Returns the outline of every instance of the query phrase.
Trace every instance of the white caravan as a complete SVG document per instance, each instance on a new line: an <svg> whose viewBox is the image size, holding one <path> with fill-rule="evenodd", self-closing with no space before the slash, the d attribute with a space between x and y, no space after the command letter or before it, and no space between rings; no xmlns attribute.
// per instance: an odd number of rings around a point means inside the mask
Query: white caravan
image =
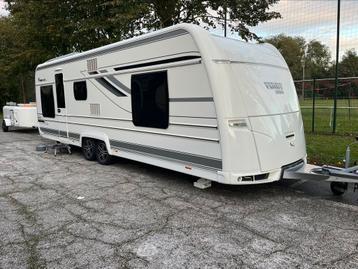
<svg viewBox="0 0 358 269"><path fill-rule="evenodd" d="M175 26L85 52L53 59L38 66L36 70L36 91L40 135L46 138L82 147L85 158L89 160L97 159L100 164L108 164L113 155L170 169L226 184L254 184L271 182L279 180L284 170L301 168L305 164L306 154L303 125L297 96L291 74L285 61L276 48L268 44L252 44L213 35L197 26L185 24Z"/></svg>
<svg viewBox="0 0 358 269"><path fill-rule="evenodd" d="M10 131L8 130L13 127L18 128L37 128L38 122L37 112L37 108L35 103L21 104L17 104L12 102L8 102L3 108L3 115L2 128L4 132Z"/></svg>

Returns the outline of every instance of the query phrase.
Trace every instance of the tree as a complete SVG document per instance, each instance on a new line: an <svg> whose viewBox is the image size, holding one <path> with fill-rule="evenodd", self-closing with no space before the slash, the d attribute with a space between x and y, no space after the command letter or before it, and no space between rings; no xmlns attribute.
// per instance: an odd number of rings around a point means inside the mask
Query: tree
<svg viewBox="0 0 358 269"><path fill-rule="evenodd" d="M1 83L0 88L0 101L2 104L6 101L12 100L15 101L26 101L32 95L28 89L29 84L33 88L33 83L30 83L31 78L33 77L33 73L28 70L30 70L31 60L28 56L28 54L24 45L22 37L18 33L16 28L13 23L12 19L8 18L0 18L0 71L0 79Z"/></svg>
<svg viewBox="0 0 358 269"><path fill-rule="evenodd" d="M280 17L278 13L269 10L278 0L210 0L206 1L190 0L73 0L69 1L39 0L6 0L10 12L10 16L0 21L0 30L2 51L0 53L0 66L2 81L8 81L1 85L0 102L13 96L17 97L15 101L23 101L34 95L34 71L37 65L51 58L77 51L82 51L101 46L150 31L182 22L192 23L215 27L222 25L226 13L230 19L229 29L236 31L244 39L259 39L256 35L250 31L249 27L254 26L261 22Z"/></svg>
<svg viewBox="0 0 358 269"><path fill-rule="evenodd" d="M342 59L339 65L339 72L340 76L345 77L353 77L358 76L358 56L357 52L353 49L349 50L348 49L342 57Z"/></svg>
<svg viewBox="0 0 358 269"><path fill-rule="evenodd" d="M303 63L305 66L305 78L321 78L326 76L329 72L331 59L331 55L328 47L320 42L315 40L311 41L307 43L303 37L292 37L281 34L264 40L266 42L270 43L276 47L281 53L285 59L295 80L301 80L303 75Z"/></svg>
<svg viewBox="0 0 358 269"><path fill-rule="evenodd" d="M325 45L318 41L314 40L306 44L306 50L305 63L307 72L306 73L308 78L323 78L329 76L329 69L331 65L331 54L329 48Z"/></svg>
<svg viewBox="0 0 358 269"><path fill-rule="evenodd" d="M62 1L40 0L7 0L10 17L1 18L0 23L1 46L0 59L1 81L7 81L1 84L0 95L0 101L3 105L5 100L22 101L34 100L34 71L37 65L49 59L76 51L81 51L105 45L121 39L129 32L130 22L134 20L132 15L137 15L138 11L130 13L125 10L124 0L121 5L124 16L113 14L111 5L107 5L107 0L82 0Z"/></svg>
<svg viewBox="0 0 358 269"><path fill-rule="evenodd" d="M281 34L270 38L264 40L264 41L273 45L278 49L285 59L288 65L294 79L302 79L302 60L304 55L305 47L305 42L304 38L300 37L292 37Z"/></svg>
<svg viewBox="0 0 358 269"><path fill-rule="evenodd" d="M140 29L153 30L169 26L180 23L185 23L202 24L213 27L223 26L225 14L228 16L230 22L228 25L232 32L237 32L240 37L245 40L254 39L260 39L255 33L251 32L249 28L258 25L258 23L263 22L280 17L280 13L268 10L280 0L210 0L206 1L190 0L153 0L133 1L128 1L127 5L134 5L140 14L136 25ZM115 7L122 7L118 5L121 1L115 0L107 1Z"/></svg>

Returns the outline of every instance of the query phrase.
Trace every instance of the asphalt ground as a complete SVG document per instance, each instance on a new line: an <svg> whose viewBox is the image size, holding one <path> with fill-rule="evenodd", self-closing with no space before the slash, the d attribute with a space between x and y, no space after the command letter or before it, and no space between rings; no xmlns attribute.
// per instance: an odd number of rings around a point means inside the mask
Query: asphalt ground
<svg viewBox="0 0 358 269"><path fill-rule="evenodd" d="M341 197L332 196L328 184L297 181L283 181L271 184L252 186L228 186L217 184L206 190L200 190L193 187L194 177L120 158L114 165L106 166L84 160L79 150L74 150L73 155L35 152L36 144L49 142L40 138L36 131L15 131L7 133L0 132L0 268L358 268L358 195L351 192Z"/></svg>

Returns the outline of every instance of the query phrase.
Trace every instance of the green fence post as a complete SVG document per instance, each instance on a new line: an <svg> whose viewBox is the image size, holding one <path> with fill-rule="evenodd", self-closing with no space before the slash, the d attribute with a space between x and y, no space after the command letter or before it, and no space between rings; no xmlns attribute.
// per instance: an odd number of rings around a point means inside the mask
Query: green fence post
<svg viewBox="0 0 358 269"><path fill-rule="evenodd" d="M350 120L351 122L351 85L349 85L348 92L348 109L349 119L349 123L351 124Z"/></svg>
<svg viewBox="0 0 358 269"><path fill-rule="evenodd" d="M337 104L338 84L338 75L339 67L338 69L339 63L339 55L340 35L340 20L341 4L341 0L338 0L337 3L338 3L337 14L337 28L336 47L336 53L335 80L334 100L333 120L333 128L332 133L336 133L337 117Z"/></svg>
<svg viewBox="0 0 358 269"><path fill-rule="evenodd" d="M313 86L312 101L313 99L312 108L312 133L316 132L315 131L315 107L316 91L316 80L314 77L313 82Z"/></svg>

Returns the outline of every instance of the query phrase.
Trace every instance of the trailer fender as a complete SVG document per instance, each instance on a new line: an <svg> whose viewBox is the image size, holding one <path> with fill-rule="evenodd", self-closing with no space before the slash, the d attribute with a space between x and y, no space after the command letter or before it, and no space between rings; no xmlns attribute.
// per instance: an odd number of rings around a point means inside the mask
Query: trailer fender
<svg viewBox="0 0 358 269"><path fill-rule="evenodd" d="M85 132L80 135L80 144L82 145L83 138L90 138L98 140L105 142L108 152L111 152L111 149L109 140L108 136L104 133L98 132Z"/></svg>
<svg viewBox="0 0 358 269"><path fill-rule="evenodd" d="M12 125L11 119L4 118L6 119L4 119L5 125L5 126L9 127L13 126Z"/></svg>

